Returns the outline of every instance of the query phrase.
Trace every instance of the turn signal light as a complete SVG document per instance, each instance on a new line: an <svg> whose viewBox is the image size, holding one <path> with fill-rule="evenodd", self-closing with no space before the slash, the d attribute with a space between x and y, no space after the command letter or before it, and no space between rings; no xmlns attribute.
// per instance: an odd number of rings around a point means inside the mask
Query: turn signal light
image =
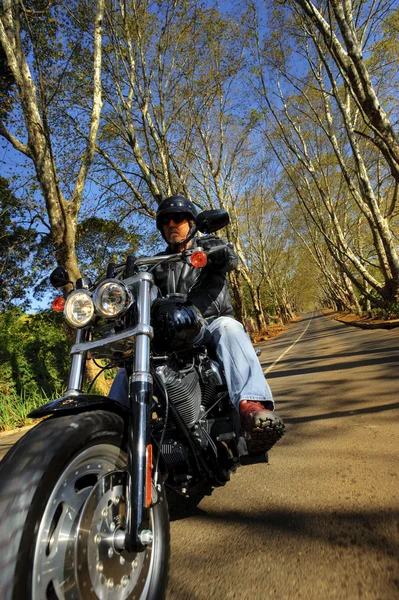
<svg viewBox="0 0 399 600"><path fill-rule="evenodd" d="M65 299L62 297L56 297L53 301L51 307L52 305L52 309L56 312L62 312L64 309L65 303Z"/></svg>
<svg viewBox="0 0 399 600"><path fill-rule="evenodd" d="M191 255L190 260L191 265L197 268L203 267L206 266L207 262L207 256L205 252L201 251L196 251Z"/></svg>

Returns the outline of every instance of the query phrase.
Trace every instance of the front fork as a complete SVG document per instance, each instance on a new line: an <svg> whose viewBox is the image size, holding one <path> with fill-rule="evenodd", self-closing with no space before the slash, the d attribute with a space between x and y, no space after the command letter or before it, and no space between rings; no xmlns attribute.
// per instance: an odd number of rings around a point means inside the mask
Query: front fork
<svg viewBox="0 0 399 600"><path fill-rule="evenodd" d="M129 410L128 447L128 481L126 502L127 506L127 526L125 540L121 542L121 550L123 546L129 551L143 551L148 543L152 541L152 533L149 529L149 504L146 500L146 485L152 485L147 481L147 449L150 444L150 412L153 390L153 384L150 372L150 339L153 331L150 326L151 290L153 279L149 273L142 272L134 278L139 281L139 290L137 298L137 307L139 330L136 334L135 351L133 370L129 384ZM69 397L82 394L84 370L87 352L82 351L73 354L68 389L65 395ZM87 342L87 329L77 330L75 344L81 344ZM152 451L148 456L151 461ZM147 490L147 494L152 492Z"/></svg>
<svg viewBox="0 0 399 600"><path fill-rule="evenodd" d="M129 381L129 401L130 409L128 437L128 477L127 500L127 526L125 544L128 551L142 551L152 539L152 533L149 529L149 507L146 501L146 485L152 486L152 481L148 482L147 469L151 469L151 465L147 465L147 449L150 444L150 410L153 392L153 384L150 372L150 335L146 333L138 333L136 339L134 361L134 369ZM150 312L151 302L150 297L152 276L145 277L142 272L137 303L138 321L146 330L150 329ZM148 453L148 460L151 460L152 453ZM147 495L152 493L151 489L147 491Z"/></svg>
<svg viewBox="0 0 399 600"><path fill-rule="evenodd" d="M64 395L66 397L82 395L83 381L87 352L73 353L72 358L67 391ZM75 345L86 342L88 333L87 329L77 329L76 334Z"/></svg>

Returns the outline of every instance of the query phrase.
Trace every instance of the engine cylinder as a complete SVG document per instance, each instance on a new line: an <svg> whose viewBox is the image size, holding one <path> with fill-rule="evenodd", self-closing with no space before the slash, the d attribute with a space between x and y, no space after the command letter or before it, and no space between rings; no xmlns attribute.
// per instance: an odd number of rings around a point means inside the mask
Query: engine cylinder
<svg viewBox="0 0 399 600"><path fill-rule="evenodd" d="M201 390L197 373L194 369L188 373L182 374L166 367L163 374L165 385L170 399L174 404L183 420L188 427L193 426L200 416L201 396Z"/></svg>
<svg viewBox="0 0 399 600"><path fill-rule="evenodd" d="M202 402L201 402L205 409L207 410L215 403L216 389L215 385L212 383L203 383L201 380L201 386Z"/></svg>

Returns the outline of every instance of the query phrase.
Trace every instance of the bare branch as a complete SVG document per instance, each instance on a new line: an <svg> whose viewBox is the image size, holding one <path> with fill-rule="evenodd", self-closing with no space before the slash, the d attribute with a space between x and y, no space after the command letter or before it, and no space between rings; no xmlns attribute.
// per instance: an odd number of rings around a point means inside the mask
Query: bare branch
<svg viewBox="0 0 399 600"><path fill-rule="evenodd" d="M16 150L22 153L27 157L32 158L31 153L27 145L21 142L10 133L5 126L3 122L0 119L0 135L6 139Z"/></svg>

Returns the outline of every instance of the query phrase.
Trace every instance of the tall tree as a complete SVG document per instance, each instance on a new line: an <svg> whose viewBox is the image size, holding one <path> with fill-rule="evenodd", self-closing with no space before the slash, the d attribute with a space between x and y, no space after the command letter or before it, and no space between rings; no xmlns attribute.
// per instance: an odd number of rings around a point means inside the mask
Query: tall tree
<svg viewBox="0 0 399 600"><path fill-rule="evenodd" d="M7 120L7 117L12 108L12 95L13 89L15 82L12 72L8 65L7 58L2 47L0 45L0 115L3 120Z"/></svg>
<svg viewBox="0 0 399 600"><path fill-rule="evenodd" d="M266 46L262 46L258 28L255 33L258 87L263 113L268 123L264 131L289 184L309 223L321 233L331 255L339 266L345 281L349 280L372 302L380 306L399 301L399 263L394 231L394 223L398 194L395 135L389 116L395 108L385 96L388 86L375 68L375 52L370 68L363 55L367 50L373 54L372 41L381 37L381 20L390 5L384 1L370 5L361 3L355 8L340 2L332 2L317 8L310 2L298 0L276 9L272 16L274 26L273 35L267 37ZM276 34L280 27L293 42L282 46ZM363 239L359 244L356 236L360 231ZM391 75L389 82L390 89L394 80Z"/></svg>
<svg viewBox="0 0 399 600"><path fill-rule="evenodd" d="M124 3L111 3L110 16L106 21L107 37L104 47L104 123L97 146L99 167L114 173L113 189L124 190L127 205L146 215L154 216L154 208L162 197L181 192L201 205L209 201L202 188L198 198L198 189L195 184L200 170L198 148L194 146L201 133L199 123L203 124L219 100L220 90L229 86L242 67L242 47L245 42L240 40L237 21L223 15L214 7L203 7L192 1L170 0L160 3L152 3L141 0L132 0Z"/></svg>
<svg viewBox="0 0 399 600"><path fill-rule="evenodd" d="M94 10L86 6L86 34L84 39L75 37L73 24L83 13L83 8L76 4L64 3L55 5L32 1L26 4L21 0L3 0L0 15L0 43L16 86L15 109L20 119L16 126L5 122L4 118L0 118L0 135L31 162L45 203L47 218L58 263L66 266L73 280L80 276L75 251L75 239L78 216L87 175L94 157L102 103L101 73L102 53L102 25L104 14L104 0L97 0ZM58 102L66 102L66 90L64 86L64 75L76 53L71 51L70 46L78 43L92 50L92 78L91 111L89 121L85 124L87 133L84 147L80 146L79 166L75 168L74 183L60 181L59 166L66 151L60 145L58 113L52 109ZM77 107L69 107L73 114ZM59 37L66 34L67 38Z"/></svg>

